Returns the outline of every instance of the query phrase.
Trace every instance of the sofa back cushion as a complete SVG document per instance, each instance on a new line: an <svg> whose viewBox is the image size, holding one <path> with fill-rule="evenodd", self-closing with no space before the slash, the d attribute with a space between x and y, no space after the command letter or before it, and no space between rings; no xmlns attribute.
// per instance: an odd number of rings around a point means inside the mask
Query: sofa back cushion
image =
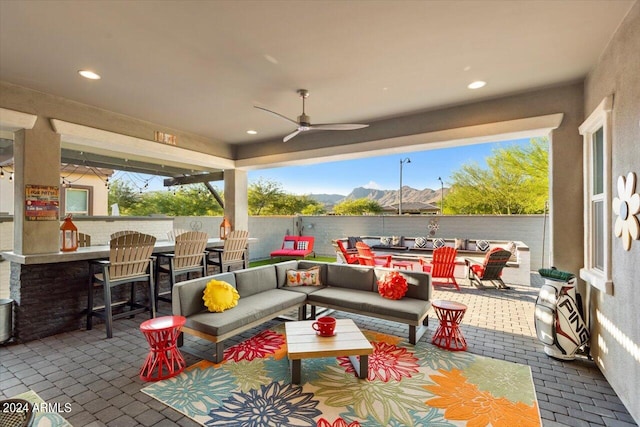
<svg viewBox="0 0 640 427"><path fill-rule="evenodd" d="M286 285L286 271L293 269L298 269L298 261L294 260L287 261L281 262L274 264L276 271L277 285L278 289Z"/></svg>
<svg viewBox="0 0 640 427"><path fill-rule="evenodd" d="M329 286L346 288L367 291L373 291L374 281L374 277L375 277L373 269L367 267L339 264L327 264L327 275L324 284Z"/></svg>
<svg viewBox="0 0 640 427"><path fill-rule="evenodd" d="M278 281L277 283L276 268L272 265L263 266L252 268L235 272L236 287L241 299L245 297L269 290L277 288Z"/></svg>
<svg viewBox="0 0 640 427"><path fill-rule="evenodd" d="M204 291L208 282L213 279L228 282L231 286L236 287L235 277L233 273L223 273L215 275L199 278L177 283L173 288L172 308L173 314L179 314L185 316L189 316L207 310L203 300Z"/></svg>
<svg viewBox="0 0 640 427"><path fill-rule="evenodd" d="M399 271L407 281L408 289L404 297L409 298L413 298L428 301L430 300L432 288L431 283L431 278L429 274L421 272L417 272L406 270ZM377 282L389 272L394 270L387 268L375 268L374 292L378 292L378 287Z"/></svg>

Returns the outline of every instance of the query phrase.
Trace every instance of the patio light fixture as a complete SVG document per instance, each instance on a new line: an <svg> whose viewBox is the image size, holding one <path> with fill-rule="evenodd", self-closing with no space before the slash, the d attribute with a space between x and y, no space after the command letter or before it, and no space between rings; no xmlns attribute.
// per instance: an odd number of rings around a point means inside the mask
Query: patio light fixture
<svg viewBox="0 0 640 427"><path fill-rule="evenodd" d="M402 185L403 165L405 163L411 163L411 161L408 157L400 161L400 178L399 199L399 209L398 211L399 215L402 215Z"/></svg>

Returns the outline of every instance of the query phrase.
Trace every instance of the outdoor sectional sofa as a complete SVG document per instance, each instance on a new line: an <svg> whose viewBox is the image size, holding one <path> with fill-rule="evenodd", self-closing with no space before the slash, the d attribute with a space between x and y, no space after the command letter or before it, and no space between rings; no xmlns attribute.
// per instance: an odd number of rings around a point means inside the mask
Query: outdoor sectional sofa
<svg viewBox="0 0 640 427"><path fill-rule="evenodd" d="M377 280L391 270L387 269L299 260L293 260L270 265L234 271L177 283L173 288L172 299L173 314L187 317L187 322L181 331L214 342L216 349L213 361L219 362L223 360L224 340L298 308L298 319L306 319L306 306L311 305L311 318L315 318L316 306L324 307L403 323L409 326L409 341L414 345L426 331L432 288L430 275L420 272L402 272L409 284L407 294L400 300L385 299L377 293ZM220 313L207 311L202 298L206 284L213 278L224 281L235 287L240 296L237 306ZM319 265L322 286L286 286L286 270L303 270ZM211 357L186 347L187 352L195 354L206 359ZM182 334L177 345L183 346Z"/></svg>

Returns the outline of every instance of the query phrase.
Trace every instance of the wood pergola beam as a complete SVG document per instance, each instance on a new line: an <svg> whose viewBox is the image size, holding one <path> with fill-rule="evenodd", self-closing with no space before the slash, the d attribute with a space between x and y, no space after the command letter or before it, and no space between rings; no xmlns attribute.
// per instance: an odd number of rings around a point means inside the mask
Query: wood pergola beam
<svg viewBox="0 0 640 427"><path fill-rule="evenodd" d="M205 183L213 181L221 181L224 179L224 175L222 171L220 172L215 172L184 176L168 178L164 179L164 186L166 187L176 185L181 185L199 183Z"/></svg>

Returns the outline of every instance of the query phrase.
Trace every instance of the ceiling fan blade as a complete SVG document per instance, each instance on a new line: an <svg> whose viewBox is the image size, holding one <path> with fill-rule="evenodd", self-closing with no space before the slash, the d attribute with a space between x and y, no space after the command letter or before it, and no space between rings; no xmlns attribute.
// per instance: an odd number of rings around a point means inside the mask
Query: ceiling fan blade
<svg viewBox="0 0 640 427"><path fill-rule="evenodd" d="M287 142L288 141L294 137L301 132L301 130L297 130L292 133L288 135L283 138L283 142Z"/></svg>
<svg viewBox="0 0 640 427"><path fill-rule="evenodd" d="M315 124L310 126L310 129L315 130L354 130L364 128L370 126L367 124Z"/></svg>
<svg viewBox="0 0 640 427"><path fill-rule="evenodd" d="M299 125L297 121L291 119L285 116L275 112L262 107L256 106L253 107L267 112L277 116L286 120L291 123L292 123L297 126Z"/></svg>

